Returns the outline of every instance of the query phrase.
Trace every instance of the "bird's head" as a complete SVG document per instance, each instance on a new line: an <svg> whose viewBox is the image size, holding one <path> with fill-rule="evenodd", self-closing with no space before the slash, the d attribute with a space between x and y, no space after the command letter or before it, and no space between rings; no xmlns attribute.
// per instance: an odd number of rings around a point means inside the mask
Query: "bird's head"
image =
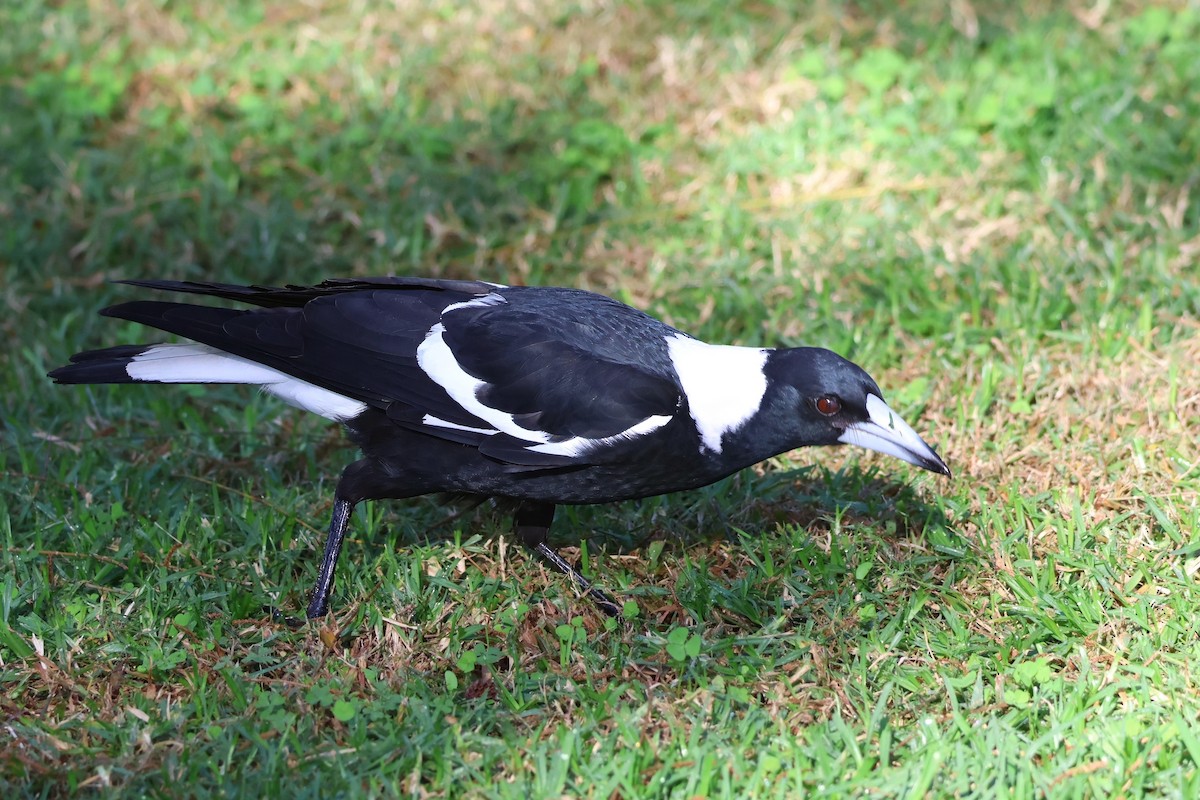
<svg viewBox="0 0 1200 800"><path fill-rule="evenodd" d="M927 470L949 476L949 468L933 449L887 405L877 384L864 370L852 362L828 350L817 348L795 348L773 352L764 370L780 393L780 400L793 406L792 429L802 445L852 444L896 457Z"/></svg>

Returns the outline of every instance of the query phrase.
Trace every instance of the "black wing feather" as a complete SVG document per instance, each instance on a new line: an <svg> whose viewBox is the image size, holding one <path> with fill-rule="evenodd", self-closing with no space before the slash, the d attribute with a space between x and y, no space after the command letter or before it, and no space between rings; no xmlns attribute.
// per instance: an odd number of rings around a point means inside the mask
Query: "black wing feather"
<svg viewBox="0 0 1200 800"><path fill-rule="evenodd" d="M329 280L312 287L272 287L149 280L125 281L133 285L245 302L260 308L243 310L165 302L137 301L111 307L101 313L149 325L254 361L377 408L395 424L479 449L481 454L519 470L572 467L586 462L586 455L563 455L529 450L548 437L551 444L579 437L595 440L620 434L651 416L676 414L681 405L681 390L666 352L665 336L678 332L640 312L603 296L575 290L500 288L482 282L386 278L362 280ZM463 408L418 365L416 353L431 329L441 321L446 328L442 336L463 369L485 383L477 397L483 404L508 414L531 433L529 439L490 431L492 426ZM499 291L505 302L472 305L471 301ZM426 415L477 431L429 425Z"/></svg>
<svg viewBox="0 0 1200 800"><path fill-rule="evenodd" d="M433 301L443 306L447 303L439 293L449 292L463 295L463 299L485 295L497 287L478 281L400 277L381 277L357 279L329 279L313 286L289 285L285 287L247 286L220 283L147 279L132 279L117 281L118 283L172 292L203 295L244 302L262 307L301 307L320 297L376 289L421 292L427 292L437 296Z"/></svg>
<svg viewBox="0 0 1200 800"><path fill-rule="evenodd" d="M522 308L517 294L512 305L466 307L446 314L443 338L463 369L485 383L477 398L487 406L512 414L519 425L560 438L601 438L619 434L651 416L675 414L681 404L681 389L664 353L654 350L655 358L624 349L626 341L648 342L665 350L663 334L671 329L623 305L610 302L621 310L620 315L606 315L598 325L586 310L555 305L548 308ZM650 337L621 336L613 317L645 329L647 320L655 326ZM599 296L583 293L572 293L586 303Z"/></svg>
<svg viewBox="0 0 1200 800"><path fill-rule="evenodd" d="M154 301L135 301L105 309L102 314L145 324L254 361L385 411L395 402L415 410L409 414L396 410L397 417L420 417L427 413L462 426L487 427L486 423L467 413L418 367L414 353L428 331L439 319L438 313L411 292L360 291L312 300L300 308L270 307L259 310L243 310Z"/></svg>

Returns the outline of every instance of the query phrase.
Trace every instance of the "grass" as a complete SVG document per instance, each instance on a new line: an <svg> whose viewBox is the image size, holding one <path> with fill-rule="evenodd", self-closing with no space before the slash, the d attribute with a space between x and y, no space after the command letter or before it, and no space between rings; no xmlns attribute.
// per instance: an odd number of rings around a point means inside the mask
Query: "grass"
<svg viewBox="0 0 1200 800"><path fill-rule="evenodd" d="M136 796L693 797L1188 797L1200 791L1200 544L1200 329L1199 6L1192 2L882 4L515 2L195 5L97 1L1 8L0 231L0 381L0 782L18 796L60 796L84 790ZM367 505L355 519L329 622L293 632L263 616L263 604L304 607L337 473L353 455L337 431L267 399L228 387L52 387L43 375L75 351L148 336L94 313L131 293L105 280L141 276L280 283L391 272L580 286L612 293L711 341L825 345L861 362L956 470L949 483L861 451L798 451L700 491L562 514L555 535L637 614L617 629L506 539L502 514L442 507L432 500Z"/></svg>

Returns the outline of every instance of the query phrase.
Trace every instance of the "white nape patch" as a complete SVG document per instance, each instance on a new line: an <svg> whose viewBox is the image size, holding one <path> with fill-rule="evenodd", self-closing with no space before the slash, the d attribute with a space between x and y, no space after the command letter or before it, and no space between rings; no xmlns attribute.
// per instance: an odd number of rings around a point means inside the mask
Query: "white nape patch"
<svg viewBox="0 0 1200 800"><path fill-rule="evenodd" d="M691 415L701 439L702 448L721 453L723 435L740 427L758 411L768 385L763 369L769 353L767 349L708 344L682 335L674 335L666 338L670 357L687 399Z"/></svg>
<svg viewBox="0 0 1200 800"><path fill-rule="evenodd" d="M873 394L868 394L866 399L867 421L850 424L839 438L841 442L890 455L918 466L924 466L921 460L939 462L938 458L920 436L889 407L881 398Z"/></svg>
<svg viewBox="0 0 1200 800"><path fill-rule="evenodd" d="M624 431L611 436L594 439L577 437L558 442L551 442L552 435L543 431L530 430L516 423L513 414L489 407L478 400L478 391L487 384L463 370L444 339L445 326L439 322L432 327L417 350L417 361L422 370L465 410L495 427L495 431L477 430L490 434L501 432L530 443L526 449L540 453L568 456L576 456L596 447L646 434L661 427L671 420L670 416L659 415L647 417ZM451 427L459 426L439 421Z"/></svg>
<svg viewBox="0 0 1200 800"><path fill-rule="evenodd" d="M476 433L489 436L497 434L499 431L492 429L487 429L463 425L438 418L430 414L425 414L422 419L422 424L434 427L439 427Z"/></svg>
<svg viewBox="0 0 1200 800"><path fill-rule="evenodd" d="M442 311L443 315L451 311L463 308L478 307L483 307L502 304L507 304L508 301L502 296L493 292L475 298L471 300L452 304L445 307Z"/></svg>
<svg viewBox="0 0 1200 800"><path fill-rule="evenodd" d="M152 347L132 358L126 366L126 372L132 380L161 383L215 383L256 385L289 404L335 421L343 421L358 415L366 409L365 404L247 359L202 344L167 344Z"/></svg>

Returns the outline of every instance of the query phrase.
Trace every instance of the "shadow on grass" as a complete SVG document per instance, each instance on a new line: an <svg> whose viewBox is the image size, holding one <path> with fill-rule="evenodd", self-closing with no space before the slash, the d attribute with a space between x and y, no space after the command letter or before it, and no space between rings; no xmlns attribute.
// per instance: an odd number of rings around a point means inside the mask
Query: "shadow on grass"
<svg viewBox="0 0 1200 800"><path fill-rule="evenodd" d="M615 173L626 168L633 144L593 108L518 118L508 106L485 109L483 119L456 118L439 123L372 110L341 127L295 124L296 135L272 141L272 132L204 119L186 136L149 128L106 147L64 147L73 126L65 124L54 141L41 141L14 155L14 179L35 193L25 214L47 228L16 261L40 261L45 273L71 279L88 274L202 279L263 283L307 283L333 276L414 272L435 275L526 279L499 262L525 238L549 230L578 228L603 218L607 208L601 191ZM79 198L73 207L54 206L56 190L37 192L50 184ZM34 120L46 112L25 99L15 120ZM558 255L574 244L567 236Z"/></svg>
<svg viewBox="0 0 1200 800"><path fill-rule="evenodd" d="M796 526L827 532L832 524L876 526L890 538L918 537L931 531L951 538L956 535L942 506L927 502L912 485L896 478L884 477L879 470L852 468L834 471L805 467L758 477L747 471L698 489L614 503L559 507L550 536L556 546L574 546L583 542L615 553L628 554L660 541L684 547L736 538L750 529ZM452 540L458 531L465 534L503 532L510 527L517 501L445 493L411 501L371 500L389 517L420 513L429 526L407 542L437 543ZM432 504L445 510L444 516L430 518L428 509Z"/></svg>
<svg viewBox="0 0 1200 800"><path fill-rule="evenodd" d="M0 98L13 110L0 130L0 147L6 151L5 184L21 202L0 212L9 217L9 289L29 298L33 318L58 319L79 307L79 291L45 292L45 280L85 289L99 307L112 297L102 277L163 277L261 283L308 283L335 276L408 273L566 284L577 282L577 256L587 237L572 234L604 220L612 204L614 179L627 184L637 143L610 118L611 111L591 96L586 75L555 83L539 103L465 96L460 103L430 98L430 91L471 94L469 84L428 86L415 65L399 77L402 88L384 96L360 95L274 40L295 71L240 53L228 63L216 62L188 80L164 76L162 64L133 44L117 48L106 39L53 42L59 60L81 60L87 68L47 68L36 41L42 26L34 12L20 18L32 39L14 50L12 63L0 67L28 73L20 84L0 86ZM136 39L138 26L114 11L114 20L68 8L58 12L85 30L111 25ZM303 87L313 95L298 103L295 93ZM415 49L413 59L441 57ZM292 36L286 24L271 36ZM352 72L354 57L336 67Z"/></svg>
<svg viewBox="0 0 1200 800"><path fill-rule="evenodd" d="M807 467L756 476L749 470L700 489L620 503L585 506L560 506L550 538L554 547L584 547L588 553L624 556L618 569L626 571L622 599L639 598L652 613L684 613L702 622L726 611L759 622L782 609L778 597L786 583L793 597L838 587L853 577L860 563L878 561L889 570L917 575L971 559L972 546L957 533L942 504L928 501L915 487L879 470L853 467L835 471ZM412 531L411 516L432 522L418 533L391 537L387 521L371 532L364 531L366 556L379 548L446 543L476 536L507 536L514 551L529 559L512 538L511 503L456 497L446 498L445 515L437 519L434 501L377 504L384 521L404 517L399 526ZM533 591L557 596L556 606L571 592L569 581L554 574L550 585ZM597 577L600 584L616 579L609 564L609 578Z"/></svg>

